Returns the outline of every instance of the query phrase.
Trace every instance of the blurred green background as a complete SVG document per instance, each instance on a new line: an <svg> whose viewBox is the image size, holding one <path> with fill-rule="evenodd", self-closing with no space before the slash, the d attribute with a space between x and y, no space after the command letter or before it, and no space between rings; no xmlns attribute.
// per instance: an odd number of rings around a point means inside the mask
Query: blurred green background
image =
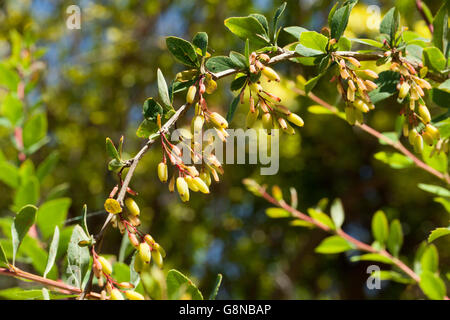
<svg viewBox="0 0 450 320"><path fill-rule="evenodd" d="M243 178L252 177L261 183L281 185L287 197L290 185L298 190L300 210L316 205L321 198L341 198L346 212L345 231L362 240L370 242L370 218L377 209L384 209L390 219L400 218L405 232L403 254L411 259L419 244L434 227L446 225L448 216L443 207L433 201L433 197L417 188L417 182L440 184L434 178L416 168L395 170L373 158L373 154L388 147L379 145L375 139L333 116L309 114L306 108L313 104L310 100L293 96L283 81L278 90L288 106L303 117L306 124L295 136L283 138L280 147L280 172L275 176L259 176L259 165L226 165L221 182L213 185L211 195L194 194L188 204L181 203L177 194L172 194L156 178L156 165L161 159L161 149L156 145L140 162L131 186L140 193L136 200L141 208L144 231L152 234L168 253L165 269L176 268L193 278L201 290L211 291L217 272L225 276L218 299L365 299L421 297L418 289L384 281L381 290L366 290L367 263L351 263L347 255L317 255L313 250L326 235L320 231L291 227L285 219L269 219L264 211L268 203L250 194L241 183ZM116 182L116 177L107 170L108 158L105 151L105 137L111 137L116 143L122 134L125 138L124 151L131 156L145 143L134 134L142 118L142 103L147 97L157 96L156 71L159 66L168 80L184 68L166 51L164 37L170 35L191 39L197 31L207 31L210 46L218 56L243 48L243 42L222 26L225 18L259 12L270 18L281 2L265 0L155 1L122 0L112 1L76 1L81 9L81 30L66 29L67 8L73 1L11 1L0 1L0 56L8 56L10 48L8 43L10 30L33 30L39 45L48 49L43 59L48 67L38 89L48 113L50 142L31 158L38 164L54 149L60 151L60 162L54 173L44 181L42 199L54 186L67 185L66 196L73 198L68 218L78 217L85 202L90 213L102 210L104 201ZM382 15L395 4L400 8L404 24L425 36L428 32L412 0L394 1L361 1L352 12L347 36L367 38L376 36L378 31L367 26L369 5L379 5ZM297 25L318 31L325 25L332 1L290 0L281 22L285 26ZM380 131L393 131L400 107L393 99L385 102L369 115L367 122ZM219 90L208 99L208 106L225 114L232 97L229 87L230 79L219 81ZM307 79L316 73L314 68L282 62L275 68L286 79L294 79L300 73ZM332 104L339 102L335 87L325 78L313 91ZM121 236L116 230L109 229L103 251L110 254L118 254ZM7 186L0 184L0 216L13 216L8 209L12 196ZM9 160L16 156L7 132L0 128L0 147ZM437 242L442 267L449 264L448 237ZM98 231L105 218L105 214L93 214L87 221L92 231ZM230 127L243 127L247 110L245 104L238 111ZM442 1L425 1L435 14ZM0 277L0 288L11 286L14 280ZM294 40L282 31L280 42L285 44ZM181 94L175 98L175 106L180 105L185 97Z"/></svg>

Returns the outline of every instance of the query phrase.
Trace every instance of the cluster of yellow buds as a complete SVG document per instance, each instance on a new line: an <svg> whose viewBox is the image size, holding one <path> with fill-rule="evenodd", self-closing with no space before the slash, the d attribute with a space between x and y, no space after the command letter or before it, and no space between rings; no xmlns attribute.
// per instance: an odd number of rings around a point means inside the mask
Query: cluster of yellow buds
<svg viewBox="0 0 450 320"><path fill-rule="evenodd" d="M272 81L280 82L280 78L278 74L270 67L262 63L269 63L270 61L270 57L266 54L264 53L258 54L254 51L249 57L249 69L250 73L256 74L260 72L267 78L269 82Z"/></svg>
<svg viewBox="0 0 450 320"><path fill-rule="evenodd" d="M109 213L114 214L111 220L111 223L114 228L118 228L122 234L127 230L128 225L134 228L142 224L139 218L140 210L137 204L132 198L128 198L125 200L125 204L128 210L127 209L124 213L121 206L117 200L112 198L108 198L105 202L104 206L105 210Z"/></svg>
<svg viewBox="0 0 450 320"><path fill-rule="evenodd" d="M136 272L140 273L149 265L152 260L155 262L158 267L162 268L163 264L163 259L166 255L165 251L153 238L150 234L145 234L145 235L129 232L128 235L130 242L137 251L134 262L134 268Z"/></svg>
<svg viewBox="0 0 450 320"><path fill-rule="evenodd" d="M370 80L378 78L378 74L370 69L361 70L357 70L361 65L357 59L353 57L339 57L335 56L335 60L338 64L339 70L339 78L337 82L337 89L343 97L346 102L345 111L347 122L352 125L365 122L363 114L375 108L374 104L372 103L368 94L371 91L377 88L377 84ZM363 79L362 75L370 79ZM350 62L348 65L346 61ZM357 74L358 71L361 74Z"/></svg>
<svg viewBox="0 0 450 320"><path fill-rule="evenodd" d="M418 75L413 65L403 58L400 51L399 56L399 62L392 62L390 69L401 74L400 80L397 86L399 102L407 101L407 106L402 110L402 114L406 117L403 126L403 134L414 148L417 153L422 153L424 143L431 146L437 141L435 150L441 151L441 146L445 145L440 138L439 130L431 124L431 115L427 107L423 98L426 90L432 89L430 83ZM419 132L417 128L420 122L424 127Z"/></svg>
<svg viewBox="0 0 450 320"><path fill-rule="evenodd" d="M104 300L110 299L111 300L124 300L124 297L122 293L124 293L127 299L132 300L144 300L144 296L134 290L134 285L129 282L121 282L119 283L112 278L111 276L113 269L111 264L105 257L97 255L94 251L93 260L93 270L94 274L98 281L98 285L103 288L101 292L101 299ZM106 279L106 284L104 282Z"/></svg>
<svg viewBox="0 0 450 320"><path fill-rule="evenodd" d="M291 123L297 126L301 127L305 124L301 117L294 113L284 106L272 102L262 96L261 93L267 93L259 83L249 83L250 95L249 99L250 105L249 111L246 118L246 124L247 128L251 128L257 120L261 110L262 115L261 117L263 128L267 130L270 135L270 129L281 129L288 134L294 135L296 130L289 124ZM280 102L279 98L275 101ZM255 104L255 96L257 100Z"/></svg>

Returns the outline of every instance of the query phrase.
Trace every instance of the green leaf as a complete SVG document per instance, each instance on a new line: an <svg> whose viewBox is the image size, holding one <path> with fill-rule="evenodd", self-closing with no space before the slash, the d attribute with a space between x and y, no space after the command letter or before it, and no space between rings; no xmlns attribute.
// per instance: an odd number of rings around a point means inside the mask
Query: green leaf
<svg viewBox="0 0 450 320"><path fill-rule="evenodd" d="M32 205L26 205L20 210L16 216L12 225L11 226L11 232L13 247L13 266L15 263L16 255L21 244L24 238L28 232L31 226L35 223L37 208Z"/></svg>
<svg viewBox="0 0 450 320"><path fill-rule="evenodd" d="M215 300L221 284L222 280L222 274L218 274L216 280L213 291L211 293L209 297L209 300Z"/></svg>
<svg viewBox="0 0 450 320"><path fill-rule="evenodd" d="M40 190L39 187L39 182L35 176L31 176L18 188L14 197L14 211L16 211L28 204L33 204L33 205L37 204L39 197Z"/></svg>
<svg viewBox="0 0 450 320"><path fill-rule="evenodd" d="M137 251L135 251L135 252L133 255L131 260L129 270L130 268L130 283L131 283L136 287L137 287L140 281L140 277L139 273L135 271L134 266L135 259L136 257ZM126 235L124 236L127 238L128 238Z"/></svg>
<svg viewBox="0 0 450 320"><path fill-rule="evenodd" d="M225 26L234 34L243 40L249 39L251 43L256 46L264 46L270 43L269 39L268 39L264 28L259 21L255 17L251 16L245 17L233 17L229 18L224 21Z"/></svg>
<svg viewBox="0 0 450 320"><path fill-rule="evenodd" d="M449 2L446 0L438 11L433 21L433 35L432 39L433 45L445 53L447 51L448 39L448 18Z"/></svg>
<svg viewBox="0 0 450 320"><path fill-rule="evenodd" d="M335 11L334 12L332 16L330 26L331 32L331 36L332 40L334 38L337 42L339 39L343 34L347 26L350 13L352 9L357 2L358 1L350 0L343 6Z"/></svg>
<svg viewBox="0 0 450 320"><path fill-rule="evenodd" d="M341 37L337 43L337 49L340 51L350 51L352 46L352 42L346 37L345 36L341 36Z"/></svg>
<svg viewBox="0 0 450 320"><path fill-rule="evenodd" d="M16 189L19 185L20 180L19 177L19 169L13 165L5 161L0 161L0 181L1 181L10 187Z"/></svg>
<svg viewBox="0 0 450 320"><path fill-rule="evenodd" d="M279 20L285 9L287 4L286 2L282 2L284 3L279 7L277 9L274 15L273 20L273 24L274 40L276 46L277 40L276 42L277 38L278 30Z"/></svg>
<svg viewBox="0 0 450 320"><path fill-rule="evenodd" d="M438 154L435 152L433 155L432 153L435 147L424 144L424 146L422 154L423 159L425 163L434 169L443 173L447 173L447 165L448 161L446 152L441 152Z"/></svg>
<svg viewBox="0 0 450 320"><path fill-rule="evenodd" d="M208 36L206 32L199 32L194 36L193 41L193 43L196 47L200 49L202 53L202 56L205 56L207 51L208 43Z"/></svg>
<svg viewBox="0 0 450 320"><path fill-rule="evenodd" d="M449 108L450 106L450 104L448 104L448 101L450 101L450 94L448 91L439 89L440 88L431 88L433 89L429 91L432 101L438 105L443 108Z"/></svg>
<svg viewBox="0 0 450 320"><path fill-rule="evenodd" d="M230 57L222 56L218 56L208 59L205 65L208 70L214 73L216 73L224 71L229 69L233 69L235 68L235 64L233 62Z"/></svg>
<svg viewBox="0 0 450 320"><path fill-rule="evenodd" d="M136 132L137 137L148 139L156 137L160 134L158 134L159 129L156 123L152 121L145 119L140 125Z"/></svg>
<svg viewBox="0 0 450 320"><path fill-rule="evenodd" d="M442 300L446 294L446 288L444 283L436 274L426 271L421 274L419 286L428 298L434 300Z"/></svg>
<svg viewBox="0 0 450 320"><path fill-rule="evenodd" d="M365 44L374 47L379 48L383 48L384 44L380 42L375 40L369 39L364 39L352 38L351 41L354 42Z"/></svg>
<svg viewBox="0 0 450 320"><path fill-rule="evenodd" d="M444 70L446 66L446 60L443 54L438 48L434 47L423 48L423 59L424 65L428 67L430 70L434 70L435 71L440 72Z"/></svg>
<svg viewBox="0 0 450 320"><path fill-rule="evenodd" d="M236 69L243 69L247 68L248 62L248 61L245 57L245 56L237 52L231 51L230 54L230 58Z"/></svg>
<svg viewBox="0 0 450 320"><path fill-rule="evenodd" d="M302 56L309 57L321 55L326 53L326 49L328 41L328 38L323 35L318 33L314 31L303 31L300 36L300 44L296 45L295 51Z"/></svg>
<svg viewBox="0 0 450 320"><path fill-rule="evenodd" d="M46 176L52 172L56 166L59 160L59 152L55 151L53 151L53 152L49 154L45 160L38 166L36 174L36 175L41 183L42 182Z"/></svg>
<svg viewBox="0 0 450 320"><path fill-rule="evenodd" d="M226 118L226 119L229 124L232 120L234 116L236 110L238 106L240 100L239 96L236 96L232 101L227 113Z"/></svg>
<svg viewBox="0 0 450 320"><path fill-rule="evenodd" d="M379 210L374 215L372 219L372 232L374 237L376 241L383 245L388 238L389 234L389 228L387 219L383 211Z"/></svg>
<svg viewBox="0 0 450 320"><path fill-rule="evenodd" d="M18 99L16 95L8 94L4 99L3 101L1 111L2 109L2 114L9 120L12 126L16 126L18 122L23 116L23 107L22 100Z"/></svg>
<svg viewBox="0 0 450 320"><path fill-rule="evenodd" d="M230 86L232 91L240 90L245 84L247 79L247 76L245 75L241 76L236 77L233 81L232 81Z"/></svg>
<svg viewBox="0 0 450 320"><path fill-rule="evenodd" d="M412 279L404 277L403 275L397 272L389 270L390 271L384 270L379 270L381 271L376 271L372 273L372 277L377 277L381 280L388 280L404 284L410 284L415 282Z"/></svg>
<svg viewBox="0 0 450 320"><path fill-rule="evenodd" d="M38 113L27 120L24 125L23 134L23 143L25 148L27 149L31 147L39 142L45 138L47 133L47 119L45 113Z"/></svg>
<svg viewBox="0 0 450 320"><path fill-rule="evenodd" d="M268 39L269 35L269 28L267 19L264 15L260 14L250 14L249 16L256 18L263 27L265 31L265 35L266 35Z"/></svg>
<svg viewBox="0 0 450 320"><path fill-rule="evenodd" d="M397 85L400 79L400 74L396 72L392 71L384 71L379 74L379 78L374 81L379 87L369 93L369 96L372 102L375 104L397 93Z"/></svg>
<svg viewBox="0 0 450 320"><path fill-rule="evenodd" d="M87 206L88 205L84 204L82 210L81 225L86 235L89 236L90 234L88 229L87 220Z"/></svg>
<svg viewBox="0 0 450 320"><path fill-rule="evenodd" d="M386 264L393 264L392 260L380 254L374 253L369 253L362 255L358 256L354 256L349 259L353 262L362 261L371 261L378 262Z"/></svg>
<svg viewBox="0 0 450 320"><path fill-rule="evenodd" d="M120 161L120 156L117 150L112 141L108 136L106 139L106 150L108 154L111 158L116 159L119 161Z"/></svg>
<svg viewBox="0 0 450 320"><path fill-rule="evenodd" d="M163 109L159 103L157 102L152 98L147 98L149 99L146 99L143 105L143 114L145 118L146 119L152 121L156 121L157 117L158 114L163 115Z"/></svg>
<svg viewBox="0 0 450 320"><path fill-rule="evenodd" d="M76 225L73 230L73 232L69 244L67 252L67 257L68 263L67 272L69 277L69 281L76 287L81 288L83 279L88 267L90 258L89 251L88 247L81 247L77 244L83 240L89 240L87 236L79 225Z"/></svg>
<svg viewBox="0 0 450 320"><path fill-rule="evenodd" d="M46 267L43 275L44 279L50 271L54 264L58 248L59 242L59 230L58 226L55 226L55 228L51 244L50 245L48 258Z"/></svg>
<svg viewBox="0 0 450 320"><path fill-rule="evenodd" d="M430 243L441 237L445 236L450 235L450 227L446 227L448 228L437 228L433 230L430 234L428 238L428 242Z"/></svg>
<svg viewBox="0 0 450 320"><path fill-rule="evenodd" d="M399 134L397 132L393 131L394 132L382 132L382 135L387 137L389 139L395 142L399 142ZM381 138L379 138L378 141L381 145L389 145L388 143Z"/></svg>
<svg viewBox="0 0 450 320"><path fill-rule="evenodd" d="M291 213L286 210L282 208L274 207L270 208L267 208L266 211L266 215L271 218L285 218L293 216L291 214Z"/></svg>
<svg viewBox="0 0 450 320"><path fill-rule="evenodd" d="M449 200L442 197L435 197L433 200L436 202L441 204L445 209L449 214L450 212L450 202Z"/></svg>
<svg viewBox="0 0 450 320"><path fill-rule="evenodd" d="M5 252L2 245L1 244L0 242L0 265L3 264L7 266L8 264L9 266L9 262L8 260Z"/></svg>
<svg viewBox="0 0 450 320"><path fill-rule="evenodd" d="M175 58L179 62L191 67L197 68L199 65L198 57L194 47L191 43L183 39L171 36L166 38L166 44L168 49Z"/></svg>
<svg viewBox="0 0 450 320"><path fill-rule="evenodd" d="M307 213L315 220L316 220L329 227L332 229L335 229L335 226L333 222L330 218L329 216L322 212L314 209L312 208L308 208Z"/></svg>
<svg viewBox="0 0 450 320"><path fill-rule="evenodd" d="M437 272L438 268L439 260L437 248L432 244L425 249L425 250L422 255L421 260L421 267L423 272L428 271L433 273Z"/></svg>
<svg viewBox="0 0 450 320"><path fill-rule="evenodd" d="M434 185L419 183L418 186L421 189L427 192L432 193L439 196L446 197L450 197L450 190L446 189L446 188L435 185Z"/></svg>
<svg viewBox="0 0 450 320"><path fill-rule="evenodd" d="M168 272L166 280L167 286L167 292L169 300L173 300L178 299L183 292L184 289L186 293L190 294L193 300L203 300L203 297L201 293L192 281L180 272L174 269L173 269Z"/></svg>
<svg viewBox="0 0 450 320"><path fill-rule="evenodd" d="M44 203L39 207L38 211L37 220L37 224L45 240L52 236L55 226L62 227L67 217L68 211L71 204L71 198L59 198Z"/></svg>
<svg viewBox="0 0 450 320"><path fill-rule="evenodd" d="M442 83L438 86L438 90L439 89L443 91L447 91L445 92L450 93L450 79L448 79Z"/></svg>
<svg viewBox="0 0 450 320"><path fill-rule="evenodd" d="M383 18L380 24L380 32L381 34L385 34L389 36L390 42L392 44L395 38L395 35L399 27L400 21L400 17L398 11L395 7L392 7L386 14Z"/></svg>
<svg viewBox="0 0 450 320"><path fill-rule="evenodd" d="M3 62L1 63L0 64L0 85L1 87L5 87L12 91L15 91L20 80L20 79L19 75Z"/></svg>
<svg viewBox="0 0 450 320"><path fill-rule="evenodd" d="M325 73L325 71L317 76L310 79L305 83L305 93L308 94L317 84L320 79Z"/></svg>
<svg viewBox="0 0 450 320"><path fill-rule="evenodd" d="M387 242L387 247L392 254L397 257L398 256L403 243L403 233L401 224L399 220L397 219L396 219L391 222L390 226L390 230Z"/></svg>
<svg viewBox="0 0 450 320"><path fill-rule="evenodd" d="M302 33L308 31L306 28L295 26L289 26L291 27L287 27L283 28L283 30L293 36L294 36L297 41L299 40Z"/></svg>
<svg viewBox="0 0 450 320"><path fill-rule="evenodd" d="M165 109L165 110L169 110L173 109L172 105L171 104L171 100L169 94L168 87L164 77L160 69L158 67L157 74L157 80L158 86L159 96L162 102Z"/></svg>
<svg viewBox="0 0 450 320"><path fill-rule="evenodd" d="M336 229L340 229L344 221L345 217L344 209L341 200L337 198L333 201L331 205L330 214L334 223L336 227Z"/></svg>
<svg viewBox="0 0 450 320"><path fill-rule="evenodd" d="M331 236L326 238L315 248L315 252L323 254L332 254L339 253L354 249L354 246L352 245L346 240L338 236Z"/></svg>
<svg viewBox="0 0 450 320"><path fill-rule="evenodd" d="M16 288L11 288L0 290L0 297L4 299L11 300L43 300L42 289L27 290L19 287L14 287ZM62 294L54 292L49 292L49 296L51 300L64 299L73 298L79 295L70 295Z"/></svg>
<svg viewBox="0 0 450 320"><path fill-rule="evenodd" d="M295 227L302 227L313 228L316 226L313 223L306 221L298 219L297 219L290 221L289 225Z"/></svg>
<svg viewBox="0 0 450 320"><path fill-rule="evenodd" d="M390 166L395 169L401 169L410 167L413 165L413 161L409 158L397 152L379 152L375 154L374 153L374 158Z"/></svg>

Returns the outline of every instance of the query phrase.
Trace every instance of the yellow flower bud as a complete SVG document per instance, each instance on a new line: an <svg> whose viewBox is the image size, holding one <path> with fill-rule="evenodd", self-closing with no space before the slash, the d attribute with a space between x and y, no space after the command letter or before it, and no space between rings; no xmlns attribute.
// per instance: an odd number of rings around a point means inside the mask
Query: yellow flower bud
<svg viewBox="0 0 450 320"><path fill-rule="evenodd" d="M154 261L158 267L162 268L163 264L163 259L161 253L157 250L153 250L151 253L152 257Z"/></svg>
<svg viewBox="0 0 450 320"><path fill-rule="evenodd" d="M188 185L189 189L190 189L194 192L200 191L199 190L198 185L194 183L194 181L193 177L192 177L188 175L184 178Z"/></svg>
<svg viewBox="0 0 450 320"><path fill-rule="evenodd" d="M255 109L255 111L253 112L250 110L247 115L246 120L246 127L249 128L253 127L253 126L257 119L259 114L259 109Z"/></svg>
<svg viewBox="0 0 450 320"><path fill-rule="evenodd" d="M168 178L168 168L166 163L162 162L160 162L157 169L158 177L160 180L160 181L164 183L167 182Z"/></svg>
<svg viewBox="0 0 450 320"><path fill-rule="evenodd" d="M214 112L210 114L210 119L213 123L214 124L219 127L226 129L228 126L228 122L219 114L216 112Z"/></svg>
<svg viewBox="0 0 450 320"><path fill-rule="evenodd" d="M257 94L263 91L263 89L261 85L257 83L250 83L249 86L252 91Z"/></svg>
<svg viewBox="0 0 450 320"><path fill-rule="evenodd" d="M356 122L361 124L364 123L364 117L362 111L358 109L354 109L355 117Z"/></svg>
<svg viewBox="0 0 450 320"><path fill-rule="evenodd" d="M106 274L109 275L112 273L112 266L108 260L102 256L99 256L97 259L100 263L102 267L102 271Z"/></svg>
<svg viewBox="0 0 450 320"><path fill-rule="evenodd" d="M287 123L285 119L283 118L279 118L277 119L280 126L282 130L286 130L287 128Z"/></svg>
<svg viewBox="0 0 450 320"><path fill-rule="evenodd" d="M113 290L112 288L111 295L111 300L124 300L124 298L121 292L116 288L114 288Z"/></svg>
<svg viewBox="0 0 450 320"><path fill-rule="evenodd" d="M160 252L163 258L165 258L166 254L166 253L162 246L161 246L157 243L154 244L154 249Z"/></svg>
<svg viewBox="0 0 450 320"><path fill-rule="evenodd" d="M290 135L294 135L295 133L295 129L288 123L286 123L287 127L286 129L283 129L284 132Z"/></svg>
<svg viewBox="0 0 450 320"><path fill-rule="evenodd" d="M130 214L136 217L137 216L139 216L140 212L139 206L137 204L132 198L128 198L126 199L125 200L125 204Z"/></svg>
<svg viewBox="0 0 450 320"><path fill-rule="evenodd" d="M347 98L348 100L353 102L355 99L355 91L349 86L347 89Z"/></svg>
<svg viewBox="0 0 450 320"><path fill-rule="evenodd" d="M422 135L418 134L417 134L414 139L414 150L418 153L422 153L423 149L423 140Z"/></svg>
<svg viewBox="0 0 450 320"><path fill-rule="evenodd" d="M414 128L411 130L410 131L408 137L409 143L412 145L414 145L414 141L416 136L418 133L416 129Z"/></svg>
<svg viewBox="0 0 450 320"><path fill-rule="evenodd" d="M135 227L139 226L141 223L140 219L136 216L128 215L128 217L127 217L130 223Z"/></svg>
<svg viewBox="0 0 450 320"><path fill-rule="evenodd" d="M132 233L128 233L128 237L131 244L134 248L138 249L140 241L139 243L139 240L137 238L136 234Z"/></svg>
<svg viewBox="0 0 450 320"><path fill-rule="evenodd" d="M144 268L144 263L140 257L140 256L138 253L136 256L135 254L134 266L134 270L139 273L141 273Z"/></svg>
<svg viewBox="0 0 450 320"><path fill-rule="evenodd" d="M399 91L399 95L398 95L400 99L401 99L405 98L408 93L410 89L410 85L405 81L401 86Z"/></svg>
<svg viewBox="0 0 450 320"><path fill-rule="evenodd" d="M122 212L122 208L117 200L110 198L109 198L105 201L104 206L105 210L109 213L113 214L117 214L121 212Z"/></svg>
<svg viewBox="0 0 450 320"><path fill-rule="evenodd" d="M176 176L172 175L171 180L169 182L168 188L170 192L174 192L175 182L175 177Z"/></svg>
<svg viewBox="0 0 450 320"><path fill-rule="evenodd" d="M148 244L153 247L155 243L154 239L153 238L150 234L146 234L144 237L144 241Z"/></svg>
<svg viewBox="0 0 450 320"><path fill-rule="evenodd" d="M356 87L353 81L354 80L349 79L351 80L348 80L348 84L350 88L354 91L356 91Z"/></svg>
<svg viewBox="0 0 450 320"><path fill-rule="evenodd" d="M287 116L287 120L291 122L292 123L297 126L302 127L304 126L304 122L302 118L296 114L294 113L292 113Z"/></svg>
<svg viewBox="0 0 450 320"><path fill-rule="evenodd" d="M265 66L266 67L262 68L262 74L263 74L270 80L268 81L272 80L278 82L280 82L280 78L279 76L272 68Z"/></svg>
<svg viewBox="0 0 450 320"><path fill-rule="evenodd" d="M409 125L407 121L406 120L403 124L402 128L403 134L406 137L408 137L409 133Z"/></svg>
<svg viewBox="0 0 450 320"><path fill-rule="evenodd" d="M176 181L177 190L179 194L182 201L185 202L189 201L189 187L186 181L183 177L178 177Z"/></svg>
<svg viewBox="0 0 450 320"><path fill-rule="evenodd" d="M433 137L426 131L425 131L422 133L422 137L424 141L427 145L432 146L434 142Z"/></svg>
<svg viewBox="0 0 450 320"><path fill-rule="evenodd" d="M125 296L130 300L145 300L143 296L139 293L135 291L129 290L128 289L125 293Z"/></svg>
<svg viewBox="0 0 450 320"><path fill-rule="evenodd" d="M207 74L207 75L204 82L206 89L206 93L211 94L217 89L217 84L215 80L213 80L210 74Z"/></svg>
<svg viewBox="0 0 450 320"><path fill-rule="evenodd" d="M434 139L438 140L440 137L440 133L438 129L432 125L431 124L427 124L425 127L426 132L428 132Z"/></svg>
<svg viewBox="0 0 450 320"><path fill-rule="evenodd" d="M424 122L425 123L429 123L431 120L431 116L429 111L427 107L423 105L419 105L418 110L419 114Z"/></svg>
<svg viewBox="0 0 450 320"><path fill-rule="evenodd" d="M361 64L360 63L356 58L352 57L347 57L348 61L353 65L354 65L354 66L359 68Z"/></svg>
<svg viewBox="0 0 450 320"><path fill-rule="evenodd" d="M362 112L366 113L370 110L366 103L364 103L364 101L360 99L358 99L354 102L354 106L359 110Z"/></svg>
<svg viewBox="0 0 450 320"><path fill-rule="evenodd" d="M377 73L371 70L367 69L362 71L368 76L372 78L377 79L379 77Z"/></svg>
<svg viewBox="0 0 450 320"><path fill-rule="evenodd" d="M140 242L138 252L141 259L144 263L150 263L151 259L151 250L149 245L145 242L141 243Z"/></svg>
<svg viewBox="0 0 450 320"><path fill-rule="evenodd" d="M209 173L210 172L202 171L199 176L206 184L209 187L211 184L211 177Z"/></svg>
<svg viewBox="0 0 450 320"><path fill-rule="evenodd" d="M264 113L262 117L262 122L263 128L267 130L271 130L273 128L272 121L272 115L269 113Z"/></svg>
<svg viewBox="0 0 450 320"><path fill-rule="evenodd" d="M201 115L197 115L192 119L191 126L191 130L194 135L201 133L204 123L204 117Z"/></svg>
<svg viewBox="0 0 450 320"><path fill-rule="evenodd" d="M197 185L197 189L201 192L205 194L208 194L210 192L208 187L206 183L199 177L195 177L193 180L193 183Z"/></svg>
<svg viewBox="0 0 450 320"><path fill-rule="evenodd" d="M365 80L364 83L369 91L371 91L377 88L378 87L377 84L376 85L373 81L369 80Z"/></svg>
<svg viewBox="0 0 450 320"><path fill-rule="evenodd" d="M133 286L130 282L122 282L117 285L122 288L129 289L134 288L134 284Z"/></svg>
<svg viewBox="0 0 450 320"><path fill-rule="evenodd" d="M186 101L188 104L192 104L194 101L196 95L197 89L195 85L193 85L189 87L186 97Z"/></svg>

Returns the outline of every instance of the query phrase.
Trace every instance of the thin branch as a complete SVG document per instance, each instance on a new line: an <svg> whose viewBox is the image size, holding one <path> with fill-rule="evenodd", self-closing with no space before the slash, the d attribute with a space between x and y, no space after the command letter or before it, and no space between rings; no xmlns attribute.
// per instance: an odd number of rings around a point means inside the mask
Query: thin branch
<svg viewBox="0 0 450 320"><path fill-rule="evenodd" d="M402 144L398 141L394 141L385 135L371 127L366 124L355 124L355 125L376 138L382 140L386 143L394 148L412 160L416 166L424 170L442 180L448 184L450 184L450 178L449 176L438 171L425 163L418 158L413 154ZM306 96L315 102L326 108L332 112L333 114L337 115L339 111L336 107L331 105L310 92L307 96L304 91L300 89L294 87L292 90L303 96Z"/></svg>
<svg viewBox="0 0 450 320"><path fill-rule="evenodd" d="M79 288L71 286L62 282L57 281L49 279L33 274L27 272L20 269L16 267L11 266L11 269L5 268L0 268L0 274L6 276L14 277L29 280L40 283L48 287L60 289L61 293L79 294L83 291ZM89 292L87 296L99 299L102 298L100 294L93 292Z"/></svg>
<svg viewBox="0 0 450 320"><path fill-rule="evenodd" d="M435 32L434 31L434 27L432 23L433 22L429 20L428 17L425 12L424 9L423 5L421 0L416 0L416 6L419 12L423 18L427 25L431 33Z"/></svg>

